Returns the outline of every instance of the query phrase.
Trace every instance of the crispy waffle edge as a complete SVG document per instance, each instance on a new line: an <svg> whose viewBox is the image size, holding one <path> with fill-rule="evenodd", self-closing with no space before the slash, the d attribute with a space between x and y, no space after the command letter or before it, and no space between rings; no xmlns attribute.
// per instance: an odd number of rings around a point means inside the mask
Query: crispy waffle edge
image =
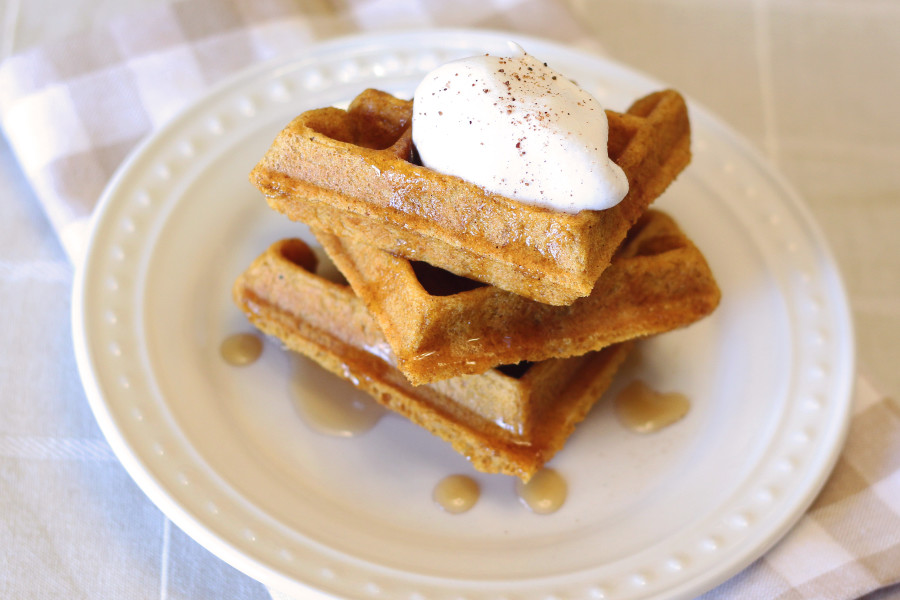
<svg viewBox="0 0 900 600"><path fill-rule="evenodd" d="M665 212L651 209L643 216L589 296L566 307L545 305L487 285L446 295L431 294L418 277L412 262L363 244L321 232L315 232L324 249L374 316L397 358L399 368L416 385L465 374L480 373L498 365L560 357L577 356L615 343L662 333L689 325L712 313L722 296L704 255Z"/></svg>
<svg viewBox="0 0 900 600"><path fill-rule="evenodd" d="M654 93L635 102L626 114L607 111L610 125L610 156L622 167L629 179L630 192L618 206L604 211L585 211L572 215L533 206L486 192L477 186L409 162L409 123L412 103L375 90L366 90L353 101L347 111L333 108L310 110L297 117L279 135L249 176L275 210L329 233L363 241L407 258L422 260L463 276L477 279L544 303L566 306L589 292L631 226L690 161L690 127L685 101L672 89Z"/></svg>

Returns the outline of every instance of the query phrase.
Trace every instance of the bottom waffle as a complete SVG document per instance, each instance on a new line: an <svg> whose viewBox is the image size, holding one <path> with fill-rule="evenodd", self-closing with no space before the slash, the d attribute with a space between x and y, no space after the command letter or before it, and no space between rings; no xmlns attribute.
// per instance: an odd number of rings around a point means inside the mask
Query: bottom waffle
<svg viewBox="0 0 900 600"><path fill-rule="evenodd" d="M576 426L606 390L632 346L628 342L577 357L492 369L480 375L468 375L421 386L414 386L395 366L395 359L376 322L348 285L335 283L315 275L316 257L303 241L292 239L275 243L240 276L234 286L234 300L258 329L281 340L288 348L308 356L328 370L348 380L382 404L450 443L456 451L467 457L478 471L514 475L527 482L564 444Z"/></svg>

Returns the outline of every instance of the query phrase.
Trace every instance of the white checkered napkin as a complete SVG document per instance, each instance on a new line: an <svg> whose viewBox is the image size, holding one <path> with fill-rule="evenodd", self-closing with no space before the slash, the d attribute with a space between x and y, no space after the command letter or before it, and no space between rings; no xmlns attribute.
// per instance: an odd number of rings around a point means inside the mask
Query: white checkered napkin
<svg viewBox="0 0 900 600"><path fill-rule="evenodd" d="M298 51L317 37L349 30L349 20L336 13L313 11L307 15L294 2L273 0L268 2L199 0L157 5L11 58L0 65L0 120L11 145L71 258L77 258L86 237L86 224L97 199L114 171L135 144L219 79L250 64L282 53Z"/></svg>
<svg viewBox="0 0 900 600"><path fill-rule="evenodd" d="M818 498L798 524L778 545L736 577L704 596L703 600L731 599L790 600L851 599L900 582L900 402L880 396L864 378L857 383L853 417L846 445L835 469Z"/></svg>
<svg viewBox="0 0 900 600"><path fill-rule="evenodd" d="M296 2L292 0L193 0L157 5L11 58L0 65L0 124L71 258L77 261L86 238L87 220L102 190L126 155L139 141L218 80L253 63L303 50L316 40L338 35L389 28L440 26L504 29L592 47L591 41L558 0L466 0L450 3L439 0L355 0L348 2Z"/></svg>

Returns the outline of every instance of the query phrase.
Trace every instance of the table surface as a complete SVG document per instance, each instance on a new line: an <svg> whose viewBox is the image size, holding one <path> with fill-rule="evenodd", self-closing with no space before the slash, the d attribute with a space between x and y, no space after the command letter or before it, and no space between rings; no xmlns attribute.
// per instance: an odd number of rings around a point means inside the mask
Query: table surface
<svg viewBox="0 0 900 600"><path fill-rule="evenodd" d="M894 100L900 96L900 3L887 0L611 0L601 3L573 0L569 3L608 55L672 85L705 106L749 139L787 178L803 196L822 229L843 274L855 321L859 367L883 392L896 398L900 389L900 166L900 124ZM0 333L0 395L4 416L0 424L0 494L20 494L22 511L47 511L49 526L61 529L60 542L76 545L81 536L111 535L127 520L126 544L162 543L164 563L135 576L155 597L188 598L215 597L204 581L227 582L230 598L268 598L263 588L215 560L173 527L146 501L141 515L128 512L141 494L122 470L95 469L89 460L68 465L123 491L118 499L75 488L66 500L41 498L41 480L54 474L37 467L26 473L19 465L23 450L5 436L60 435L97 441L98 462L113 461L90 414L77 376L70 334L69 297L73 276L69 263L4 138L0 137L0 305L6 318ZM154 0L82 0L66 2L1 0L0 58ZM22 591L21 579L65 568L65 562L35 561L26 550L1 559L0 591ZM91 589L81 589L85 597L101 597L94 592L134 584L112 581L99 565ZM15 527L16 515L10 515L0 522L5 539L26 539ZM35 423L22 407L38 403L51 417ZM71 503L93 505L83 522L73 522ZM56 461L46 469L67 468ZM19 356L42 357L23 363ZM52 6L54 19L44 18Z"/></svg>

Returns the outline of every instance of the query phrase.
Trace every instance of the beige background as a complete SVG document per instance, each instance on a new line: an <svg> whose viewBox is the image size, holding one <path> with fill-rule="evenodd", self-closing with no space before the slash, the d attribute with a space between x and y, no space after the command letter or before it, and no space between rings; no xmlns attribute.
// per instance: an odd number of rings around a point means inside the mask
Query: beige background
<svg viewBox="0 0 900 600"><path fill-rule="evenodd" d="M900 92L900 2L869 0L728 0L626 0L606 2L572 1L610 55L672 84L711 109L753 142L800 191L824 231L842 271L853 309L861 370L870 374L886 393L896 398L900 389L900 211L900 121L896 107Z"/></svg>

